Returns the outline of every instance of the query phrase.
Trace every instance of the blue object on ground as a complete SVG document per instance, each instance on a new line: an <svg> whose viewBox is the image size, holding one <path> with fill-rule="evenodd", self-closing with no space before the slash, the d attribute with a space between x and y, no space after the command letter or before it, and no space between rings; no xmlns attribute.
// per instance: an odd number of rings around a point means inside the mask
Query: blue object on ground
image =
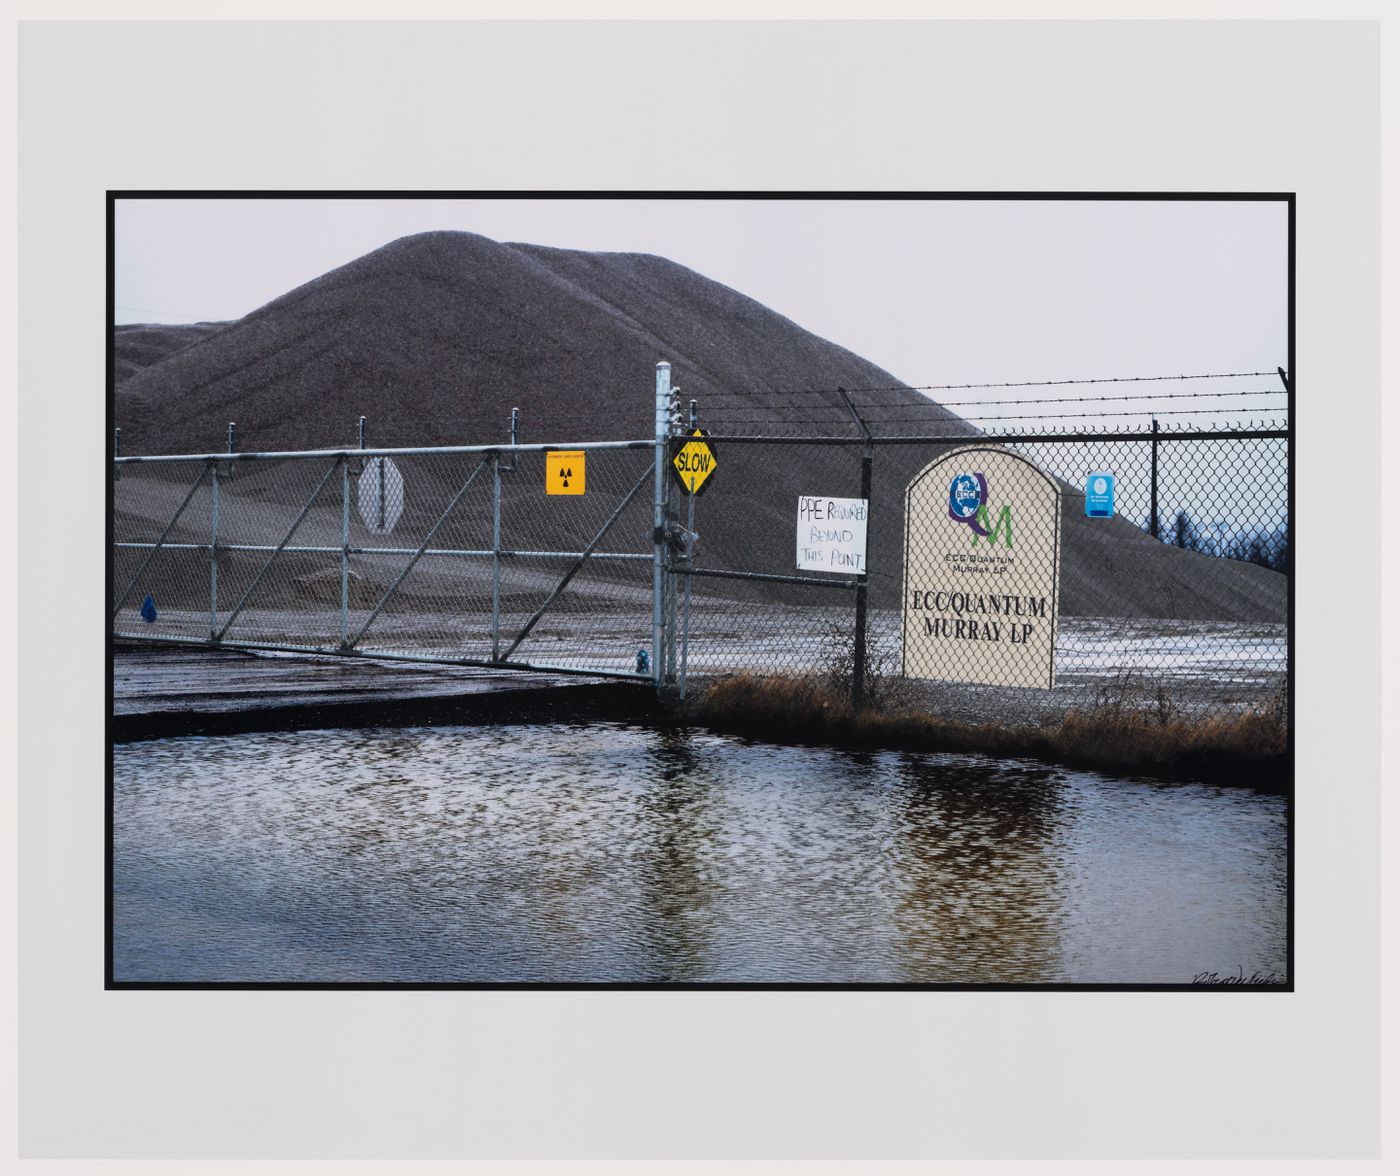
<svg viewBox="0 0 1400 1176"><path fill-rule="evenodd" d="M645 673L649 671L649 657L646 649L639 649L636 658L636 671L639 673Z"/></svg>
<svg viewBox="0 0 1400 1176"><path fill-rule="evenodd" d="M148 593L141 607L140 614L147 623L154 623L157 618L157 610L154 603L152 595Z"/></svg>

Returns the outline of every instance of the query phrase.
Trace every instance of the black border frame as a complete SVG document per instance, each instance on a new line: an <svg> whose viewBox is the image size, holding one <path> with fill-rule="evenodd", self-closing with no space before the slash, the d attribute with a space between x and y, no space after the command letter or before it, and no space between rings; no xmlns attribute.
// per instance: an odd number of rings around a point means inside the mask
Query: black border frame
<svg viewBox="0 0 1400 1176"><path fill-rule="evenodd" d="M816 191L494 190L460 191L193 190L109 189L106 193L106 444L110 449L116 426L115 387L115 202L148 199L407 200L776 200L863 201L1284 202L1287 206L1287 359L1289 572L1287 609L1288 707L1286 808L1286 981L1274 984L1116 983L1016 983L558 982L393 982L119 981L114 978L114 770L115 766L114 679L115 640L109 616L104 615L107 761L105 766L104 991L202 990L215 991L493 991L497 990L712 991L1043 992L1295 992L1296 977L1295 942L1295 775L1296 487L1296 192L1170 192ZM114 590L114 494L110 472L105 477L105 589L108 602Z"/></svg>

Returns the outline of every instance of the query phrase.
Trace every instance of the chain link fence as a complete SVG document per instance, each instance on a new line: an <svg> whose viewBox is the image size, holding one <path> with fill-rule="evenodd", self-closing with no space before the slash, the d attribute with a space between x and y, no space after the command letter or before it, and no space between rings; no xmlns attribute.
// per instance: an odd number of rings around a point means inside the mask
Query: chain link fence
<svg viewBox="0 0 1400 1176"><path fill-rule="evenodd" d="M579 446L561 454L528 447L506 450L379 451L120 459L113 494L113 620L118 637L491 664L638 676L637 653L652 641L652 443Z"/></svg>
<svg viewBox="0 0 1400 1176"><path fill-rule="evenodd" d="M1126 707L1197 720L1287 707L1291 562L1289 430L1273 425L1102 431L1024 430L989 435L955 419L884 420L867 404L857 412L843 396L826 416L727 420L705 440L715 464L699 494L688 493L673 463L690 436L674 403L657 425L670 435L661 485L656 484L656 439L559 447L509 446L117 458L113 467L113 633L122 638L572 671L697 686L731 672L819 675L875 707L903 703L969 721L1040 722L1072 710ZM835 573L803 557L802 500L859 502L866 536L860 564ZM1022 584L1041 526L1021 503L1034 486L1059 502L1053 568ZM1116 496L1111 518L1086 514L1088 475L1112 474ZM957 518L956 478L964 477L966 516ZM926 471L952 453L976 454Z"/></svg>
<svg viewBox="0 0 1400 1176"><path fill-rule="evenodd" d="M718 466L711 484L695 503L696 558L692 566L687 661L691 678L738 672L826 675L837 687L862 689L876 705L893 697L963 721L1039 722L1072 710L1133 707L1167 717L1203 719L1265 709L1282 715L1287 707L1290 548L1288 431L1276 427L1098 433L1041 432L994 436L964 429L920 437L710 436ZM809 496L869 503L864 575L797 570L804 526L799 501ZM1059 493L1058 567L1029 590L1017 581L1036 545L1034 514L1002 516L1001 509L1043 481ZM948 520L953 476L978 474L991 455L1018 455L1034 465L983 492L990 513ZM1111 518L1086 515L1085 480L1092 472L1113 474L1116 502ZM942 574L952 553L918 523L932 518L952 525L968 576ZM979 453L946 468L921 499L911 498L910 484L942 456L971 449ZM1049 640L1047 678L1010 671L1028 649L1024 640ZM939 657L915 649L920 634L947 647ZM1058 610L1048 585L1058 583Z"/></svg>

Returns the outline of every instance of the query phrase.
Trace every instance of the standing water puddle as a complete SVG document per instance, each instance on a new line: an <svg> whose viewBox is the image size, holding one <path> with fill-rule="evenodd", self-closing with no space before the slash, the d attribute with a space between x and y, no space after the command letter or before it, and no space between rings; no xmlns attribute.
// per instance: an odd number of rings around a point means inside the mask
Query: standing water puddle
<svg viewBox="0 0 1400 1176"><path fill-rule="evenodd" d="M940 754L773 747L720 736L613 725L534 725L277 733L125 743L115 748L114 978L119 981L318 982L1190 983L1198 973L1286 976L1286 800L1241 789L1123 779L1023 762Z"/></svg>

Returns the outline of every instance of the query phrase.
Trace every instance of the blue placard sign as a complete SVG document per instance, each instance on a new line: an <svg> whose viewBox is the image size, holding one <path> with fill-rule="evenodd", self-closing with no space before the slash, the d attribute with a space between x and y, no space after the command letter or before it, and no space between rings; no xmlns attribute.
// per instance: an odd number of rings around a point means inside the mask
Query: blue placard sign
<svg viewBox="0 0 1400 1176"><path fill-rule="evenodd" d="M1085 512L1087 517L1096 517L1111 518L1114 513L1114 475L1106 472L1092 472L1087 475L1085 485Z"/></svg>

